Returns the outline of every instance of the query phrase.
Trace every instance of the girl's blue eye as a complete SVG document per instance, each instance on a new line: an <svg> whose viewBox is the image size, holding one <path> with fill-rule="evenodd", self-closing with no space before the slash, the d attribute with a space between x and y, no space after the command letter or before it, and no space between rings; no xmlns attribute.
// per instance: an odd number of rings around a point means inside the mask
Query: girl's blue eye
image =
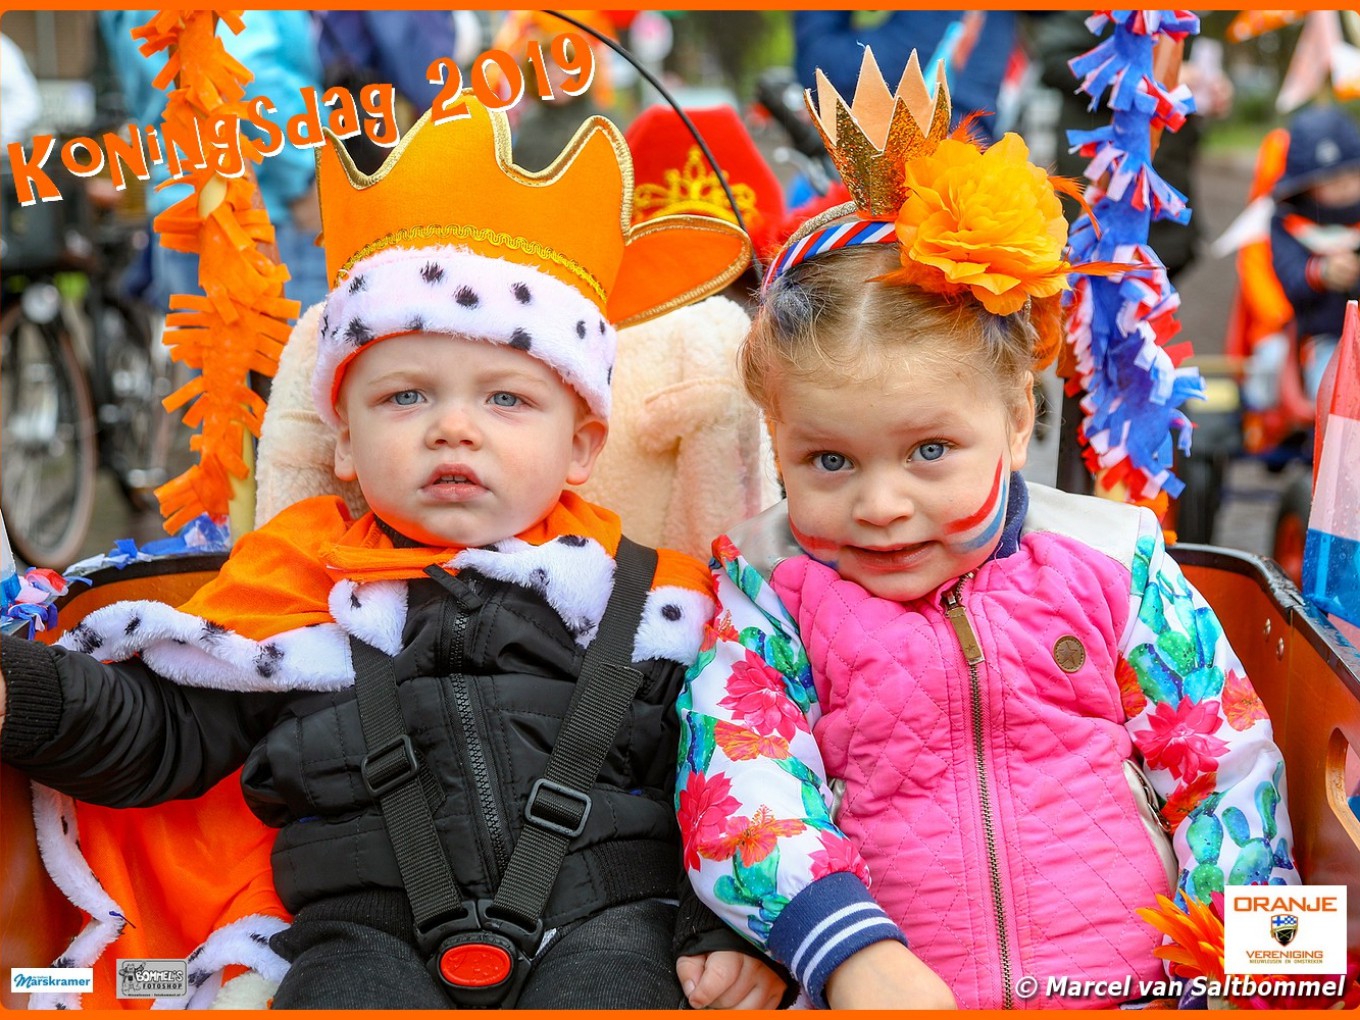
<svg viewBox="0 0 1360 1020"><path fill-rule="evenodd" d="M841 470L848 466L848 460L844 455L829 452L816 455L816 464L822 469L829 472L836 472Z"/></svg>
<svg viewBox="0 0 1360 1020"><path fill-rule="evenodd" d="M511 393L505 392L499 392L492 394L490 400L495 406L504 407L512 407L516 406L521 402L519 397Z"/></svg>
<svg viewBox="0 0 1360 1020"><path fill-rule="evenodd" d="M391 399L393 403L399 406L411 406L417 403L420 399L420 395L418 391L412 390L400 391L392 395Z"/></svg>
<svg viewBox="0 0 1360 1020"><path fill-rule="evenodd" d="M918 447L917 451L921 459L928 462L936 461L942 458L945 454L947 449L945 444L940 442L927 442Z"/></svg>

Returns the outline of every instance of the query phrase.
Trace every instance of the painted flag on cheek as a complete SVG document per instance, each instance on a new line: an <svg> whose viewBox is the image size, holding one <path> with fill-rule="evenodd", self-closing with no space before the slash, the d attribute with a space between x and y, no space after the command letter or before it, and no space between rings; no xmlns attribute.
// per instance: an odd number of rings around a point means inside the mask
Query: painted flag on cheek
<svg viewBox="0 0 1360 1020"><path fill-rule="evenodd" d="M1360 462L1360 306L1353 300L1348 305L1342 339L1335 353L1335 382L1326 419L1319 415L1319 429L1325 428L1314 484L1314 496L1306 540L1303 577L1303 595L1319 608L1351 626L1341 628L1353 642L1360 639L1360 613L1360 470L1356 470Z"/></svg>

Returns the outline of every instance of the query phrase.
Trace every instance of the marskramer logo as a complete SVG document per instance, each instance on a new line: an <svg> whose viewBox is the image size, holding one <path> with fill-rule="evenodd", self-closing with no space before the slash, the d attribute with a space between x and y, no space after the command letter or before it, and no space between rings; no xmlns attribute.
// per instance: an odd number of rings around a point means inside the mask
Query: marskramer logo
<svg viewBox="0 0 1360 1020"><path fill-rule="evenodd" d="M1224 891L1225 974L1233 975L1343 974L1346 970L1347 886L1227 886Z"/></svg>
<svg viewBox="0 0 1360 1020"><path fill-rule="evenodd" d="M1271 917L1271 935L1280 946L1288 946L1293 940L1298 930L1298 919L1297 915L1278 914Z"/></svg>
<svg viewBox="0 0 1360 1020"><path fill-rule="evenodd" d="M170 959L118 959L116 965L117 981L116 998L137 998L182 997L188 994L186 961Z"/></svg>
<svg viewBox="0 0 1360 1020"><path fill-rule="evenodd" d="M11 968L11 993L88 993L93 991L93 968Z"/></svg>

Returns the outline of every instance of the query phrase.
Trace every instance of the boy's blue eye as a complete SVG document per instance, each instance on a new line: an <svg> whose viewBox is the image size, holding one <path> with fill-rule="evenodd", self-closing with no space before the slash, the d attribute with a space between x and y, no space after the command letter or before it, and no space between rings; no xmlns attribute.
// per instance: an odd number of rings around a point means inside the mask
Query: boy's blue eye
<svg viewBox="0 0 1360 1020"><path fill-rule="evenodd" d="M392 395L391 399L393 403L399 406L411 406L417 403L420 399L420 395L418 391L414 390L403 390Z"/></svg>
<svg viewBox="0 0 1360 1020"><path fill-rule="evenodd" d="M843 455L836 453L829 452L816 455L816 464L822 469L829 472L836 472L844 469L849 464L848 459Z"/></svg>
<svg viewBox="0 0 1360 1020"><path fill-rule="evenodd" d="M499 392L492 394L490 400L495 406L504 407L513 407L518 405L521 401L519 397L514 394L506 392Z"/></svg>
<svg viewBox="0 0 1360 1020"><path fill-rule="evenodd" d="M917 448L917 452L922 460L929 462L936 461L943 457L946 452L946 444L939 442L927 442Z"/></svg>

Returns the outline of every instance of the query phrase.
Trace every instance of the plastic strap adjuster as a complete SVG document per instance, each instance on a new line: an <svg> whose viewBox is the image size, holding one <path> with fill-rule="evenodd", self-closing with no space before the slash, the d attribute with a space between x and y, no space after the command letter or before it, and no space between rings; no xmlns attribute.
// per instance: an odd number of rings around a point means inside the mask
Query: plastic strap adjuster
<svg viewBox="0 0 1360 1020"><path fill-rule="evenodd" d="M419 767L409 735L402 734L366 755L361 765L361 776L368 794L377 799L417 777Z"/></svg>
<svg viewBox="0 0 1360 1020"><path fill-rule="evenodd" d="M546 778L540 778L534 782L525 806L525 819L542 828L569 838L575 838L583 832L591 810L591 799L589 795L570 788ZM554 796L539 798L545 792Z"/></svg>

